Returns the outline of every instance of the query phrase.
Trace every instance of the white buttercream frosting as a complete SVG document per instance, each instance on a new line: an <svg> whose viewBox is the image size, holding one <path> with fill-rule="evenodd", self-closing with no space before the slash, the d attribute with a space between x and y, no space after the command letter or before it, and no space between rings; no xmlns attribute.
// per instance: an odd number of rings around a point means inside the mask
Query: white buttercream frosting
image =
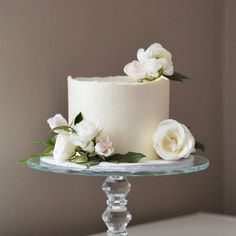
<svg viewBox="0 0 236 236"><path fill-rule="evenodd" d="M169 81L163 77L152 82L139 83L135 81L127 76L97 77L85 78L86 77L73 78L69 75L68 80L68 95L69 117L69 124L73 120L80 111L86 120L93 123L99 122L103 130L103 134L109 136L115 149L115 153L123 154L130 151L143 153L149 157L155 159L157 155L152 145L152 137L156 127L163 120L169 118Z"/></svg>

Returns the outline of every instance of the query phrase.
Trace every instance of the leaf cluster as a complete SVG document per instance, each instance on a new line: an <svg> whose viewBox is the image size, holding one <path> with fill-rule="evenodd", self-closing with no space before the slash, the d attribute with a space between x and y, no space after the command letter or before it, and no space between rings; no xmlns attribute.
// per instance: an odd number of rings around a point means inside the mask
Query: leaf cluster
<svg viewBox="0 0 236 236"><path fill-rule="evenodd" d="M55 135L53 136L48 139L44 141L40 141L36 140L30 141L31 144L40 144L44 145L44 151L42 153L38 154L34 154L30 155L26 158L24 159L19 161L20 163L25 164L27 163L27 161L33 158L39 158L43 156L50 156L52 155L56 140L56 136Z"/></svg>
<svg viewBox="0 0 236 236"><path fill-rule="evenodd" d="M92 166L98 165L98 164L102 162L119 163L135 163L137 162L142 158L146 156L140 153L130 152L129 152L125 154L115 154L111 156L107 157L98 156L98 155L93 156L89 157L88 155L84 154L71 160L71 161L75 163L84 165L88 168Z"/></svg>

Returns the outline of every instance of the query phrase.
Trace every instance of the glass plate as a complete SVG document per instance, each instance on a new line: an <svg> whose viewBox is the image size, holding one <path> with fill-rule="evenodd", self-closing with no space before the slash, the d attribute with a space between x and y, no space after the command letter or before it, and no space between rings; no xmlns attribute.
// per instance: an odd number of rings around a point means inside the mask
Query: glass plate
<svg viewBox="0 0 236 236"><path fill-rule="evenodd" d="M65 174L76 175L100 176L155 176L172 175L190 173L201 171L206 169L209 165L209 161L204 157L196 155L194 155L194 159L193 162L186 166L187 165L181 166L182 165L175 166L174 164L172 168L170 164L166 169L165 167L161 168L145 168L145 171L142 170L142 168L130 171L129 170L115 171L108 170L100 171L97 170L92 168L87 169L87 168L82 170L74 169L69 168L51 164L41 162L39 158L28 160L27 164L30 168L42 171L49 172Z"/></svg>

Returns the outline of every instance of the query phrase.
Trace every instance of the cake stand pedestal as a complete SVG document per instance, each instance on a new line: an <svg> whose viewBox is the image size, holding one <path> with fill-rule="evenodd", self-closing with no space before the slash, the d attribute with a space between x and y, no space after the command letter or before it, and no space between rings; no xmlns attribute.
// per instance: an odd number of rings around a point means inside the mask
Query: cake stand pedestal
<svg viewBox="0 0 236 236"><path fill-rule="evenodd" d="M193 162L186 166L186 165L181 167L181 165L171 167L171 164L167 167L164 166L162 167L146 169L143 171L140 167L136 169L132 167L132 171L125 170L119 171L109 170L109 168L103 171L99 171L95 169L91 168L87 169L79 170L74 169L42 162L38 159L32 159L27 162L27 165L31 168L38 170L49 172L58 173L77 175L103 176L107 176L105 181L102 186L102 189L105 193L107 197L107 207L105 211L102 216L102 218L108 228L107 233L108 236L124 236L128 235L127 226L130 221L132 217L128 210L126 206L127 202L126 198L130 190L131 186L126 177L129 176L157 176L170 175L190 173L196 172L204 170L209 166L209 162L206 158L195 155Z"/></svg>

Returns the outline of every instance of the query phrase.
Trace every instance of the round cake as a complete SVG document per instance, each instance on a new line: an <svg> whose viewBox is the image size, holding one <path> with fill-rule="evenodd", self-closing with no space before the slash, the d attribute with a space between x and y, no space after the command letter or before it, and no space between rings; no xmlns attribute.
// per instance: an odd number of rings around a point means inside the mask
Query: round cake
<svg viewBox="0 0 236 236"><path fill-rule="evenodd" d="M138 49L137 54L137 59L130 62L124 66L124 70L125 76L87 77L68 77L68 121L60 114L56 114L48 119L47 121L53 134L48 140L35 142L45 144L45 151L38 155L33 155L33 157L44 157L41 162L48 162L57 164L63 167L74 168L77 164L79 169L83 167L96 169L101 171L105 169L111 170L115 168L121 170L134 168L133 170L138 170L143 169L143 165L149 169L153 164L157 169L159 165L167 167L192 163L193 159L191 155L198 149L204 150L204 145L196 141L188 127L180 122L169 118L170 81L182 81L189 78L174 70L171 53L159 43L154 43L146 49L142 48Z"/></svg>
<svg viewBox="0 0 236 236"><path fill-rule="evenodd" d="M140 83L136 82L127 76L97 77L86 78L82 77L73 78L69 75L68 80L68 105L69 123L71 123L80 112L83 114L84 118L94 124L98 122L104 134L109 136L112 141L115 151L115 153L124 154L131 151L142 153L152 160L158 158L152 143L152 136L158 124L169 117L169 81L163 76L157 80L150 82Z"/></svg>

